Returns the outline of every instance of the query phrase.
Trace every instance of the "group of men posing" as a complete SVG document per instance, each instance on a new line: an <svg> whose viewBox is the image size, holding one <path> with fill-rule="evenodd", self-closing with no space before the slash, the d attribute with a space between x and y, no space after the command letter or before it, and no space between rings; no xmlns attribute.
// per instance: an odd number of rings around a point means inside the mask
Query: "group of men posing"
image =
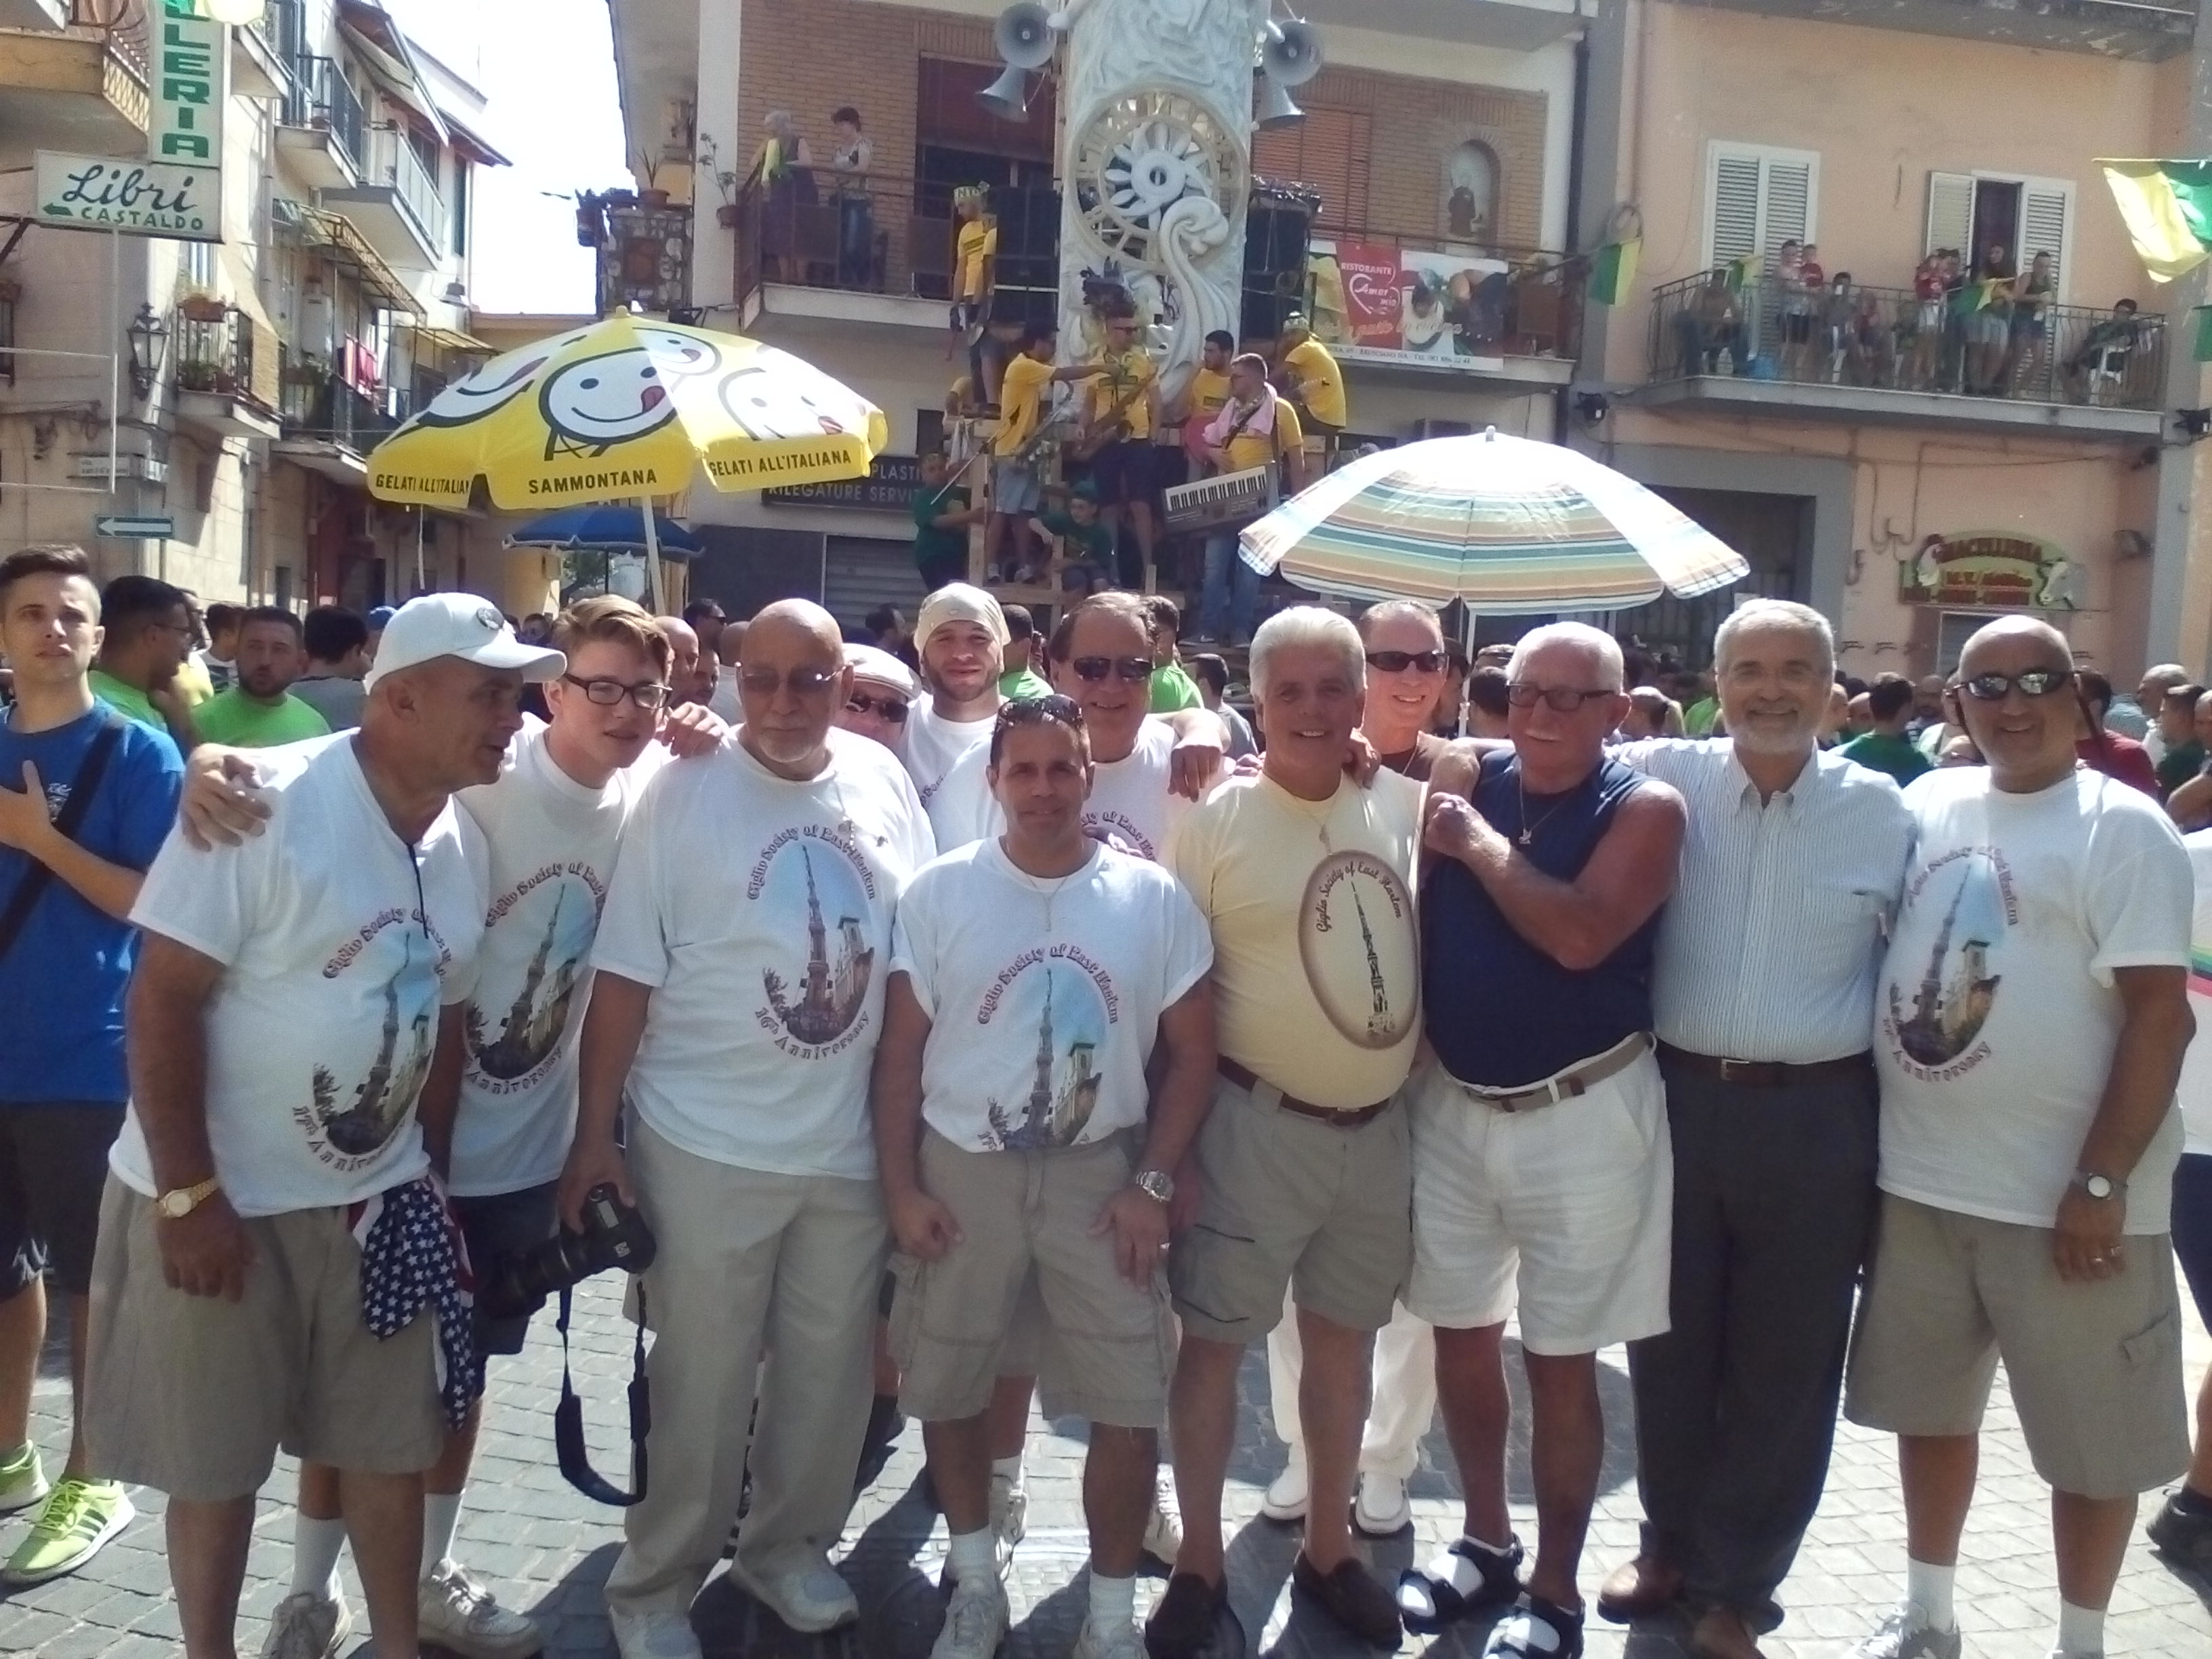
<svg viewBox="0 0 2212 1659"><path fill-rule="evenodd" d="M2052 1486L2066 1659L2094 1655L2139 1493L2188 1464L2168 1212L2187 1010L2191 860L2154 803L2074 764L2081 710L2064 640L2025 618L1992 623L1966 646L1952 700L1989 763L1897 787L1817 747L1833 643L1816 611L1767 600L1734 611L1715 644L1729 738L1606 746L1626 704L1618 647L1576 623L1536 629L1513 652L1506 739L1446 744L1425 733L1447 658L1425 608L1288 609L1261 626L1249 662L1263 755L1225 775L1212 715L1149 716L1149 619L1132 595L1094 595L1053 629L1048 696L1003 700L1004 619L989 595L955 584L932 595L916 629L923 687L798 600L753 617L738 647L737 730L700 711L667 729L665 635L619 599L576 607L538 649L465 595L413 600L386 629L357 735L194 763L182 829L111 883L33 834L27 854L143 939L125 1020L130 1083L91 1258L84 1468L166 1491L171 1565L191 1659L228 1659L255 1496L281 1443L304 1458L297 1572L270 1650L323 1655L347 1620L331 1569L349 1534L380 1656L412 1654L418 1628L467 1653L527 1653L537 1634L449 1559L483 1360L521 1335L475 1319L444 1196L480 1270L613 1186L659 1241L639 1301L653 1334L649 1479L605 1593L625 1659L691 1659L690 1612L751 1481L731 1574L792 1628L831 1630L859 1611L831 1562L871 1422L882 1270L899 1402L919 1419L950 1537L939 1659L988 1659L1006 1632L1029 1396L1090 1422L1087 1659L1194 1659L1231 1617L1220 1518L1243 1350L1287 1322L1300 1367L1277 1425L1296 1443L1297 1595L1377 1649L1480 1612L1498 1659L1571 1659L1583 1642L1579 1563L1604 1448L1595 1354L1630 1343L1646 1534L1597 1607L1623 1620L1687 1604L1706 1659L1753 1655L1823 1483L1863 1266L1848 1413L1899 1434L1911 1568L1899 1607L1860 1650L1886 1659L1959 1653L1950 1584L1995 1359L2003 1356L2035 1466ZM1376 1331L1433 1327L1433 1377L1467 1501L1463 1536L1389 1588L1371 1575L1352 1535L1403 1524L1402 1500L1360 1464ZM64 555L0 565L9 655L61 685L31 725L105 719L82 688L97 600ZM1534 1405L1534 1552L1509 1523L1504 1334L1515 1316ZM1133 1577L1148 1551L1173 1571L1140 1633ZM1167 1426L1180 1526L1154 1479ZM550 725L519 714L526 681L544 682ZM1420 1337L1384 1344L1403 1392Z"/></svg>

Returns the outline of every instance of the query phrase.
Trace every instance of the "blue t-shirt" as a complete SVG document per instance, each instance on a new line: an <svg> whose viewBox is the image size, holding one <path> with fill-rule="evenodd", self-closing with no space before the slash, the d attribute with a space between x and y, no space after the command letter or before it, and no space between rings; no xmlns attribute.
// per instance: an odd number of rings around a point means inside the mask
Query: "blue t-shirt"
<svg viewBox="0 0 2212 1659"><path fill-rule="evenodd" d="M50 879L0 966L0 1098L13 1103L89 1102L120 1104L129 1097L124 1055L124 997L135 953L137 929L100 911L57 876ZM128 720L74 841L106 861L143 872L151 863L177 817L183 762L169 736ZM34 765L56 815L110 709L102 704L67 726L25 735L0 720L0 787L21 790L24 762ZM4 907L32 862L20 850L0 845L0 907Z"/></svg>

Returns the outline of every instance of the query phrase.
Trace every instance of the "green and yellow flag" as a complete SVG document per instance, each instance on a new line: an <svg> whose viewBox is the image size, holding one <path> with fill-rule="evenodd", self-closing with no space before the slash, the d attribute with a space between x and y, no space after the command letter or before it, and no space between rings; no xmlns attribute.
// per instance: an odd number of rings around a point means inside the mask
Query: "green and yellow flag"
<svg viewBox="0 0 2212 1659"><path fill-rule="evenodd" d="M1726 283L1731 292L1740 292L1757 278L1760 272L1762 262L1759 255L1754 252L1741 256L1728 264Z"/></svg>
<svg viewBox="0 0 2212 1659"><path fill-rule="evenodd" d="M1587 289L1588 298L1595 302L1610 306L1624 303L1633 283L1640 255L1641 238L1632 238L1605 244L1594 255Z"/></svg>
<svg viewBox="0 0 2212 1659"><path fill-rule="evenodd" d="M2212 257L2212 160L2099 160L2140 258L2154 282L2166 282L2185 274Z"/></svg>

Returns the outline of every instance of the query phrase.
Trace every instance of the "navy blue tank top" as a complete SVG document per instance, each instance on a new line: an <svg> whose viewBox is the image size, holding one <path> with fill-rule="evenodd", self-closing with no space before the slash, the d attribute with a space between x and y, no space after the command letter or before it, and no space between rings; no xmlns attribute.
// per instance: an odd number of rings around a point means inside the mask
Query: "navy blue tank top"
<svg viewBox="0 0 2212 1659"><path fill-rule="evenodd" d="M1444 1067L1462 1082L1504 1089L1536 1082L1613 1047L1630 1034L1651 1029L1651 972L1661 912L1656 913L1595 968L1571 971L1521 937L1474 875L1455 859L1436 860L1424 888L1421 932L1425 1031ZM1608 757L1576 788L1560 796L1527 795L1525 823L1517 756L1495 752L1482 758L1472 799L1477 811L1542 872L1564 881L1577 877L1621 806L1645 781L1639 774ZM1528 845L1518 842L1524 828L1534 830Z"/></svg>

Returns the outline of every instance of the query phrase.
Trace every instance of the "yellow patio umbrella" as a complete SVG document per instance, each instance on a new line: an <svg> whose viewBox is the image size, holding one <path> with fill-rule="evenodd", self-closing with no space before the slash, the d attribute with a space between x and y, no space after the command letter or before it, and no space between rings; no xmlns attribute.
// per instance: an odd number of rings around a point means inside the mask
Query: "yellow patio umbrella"
<svg viewBox="0 0 2212 1659"><path fill-rule="evenodd" d="M702 465L714 488L727 493L862 477L889 440L882 410L801 359L753 340L623 313L504 353L447 387L369 454L369 491L386 501L452 508L471 501L480 479L495 507L515 510L605 501L640 500L652 525L651 497L683 493ZM647 556L657 600L659 559Z"/></svg>

